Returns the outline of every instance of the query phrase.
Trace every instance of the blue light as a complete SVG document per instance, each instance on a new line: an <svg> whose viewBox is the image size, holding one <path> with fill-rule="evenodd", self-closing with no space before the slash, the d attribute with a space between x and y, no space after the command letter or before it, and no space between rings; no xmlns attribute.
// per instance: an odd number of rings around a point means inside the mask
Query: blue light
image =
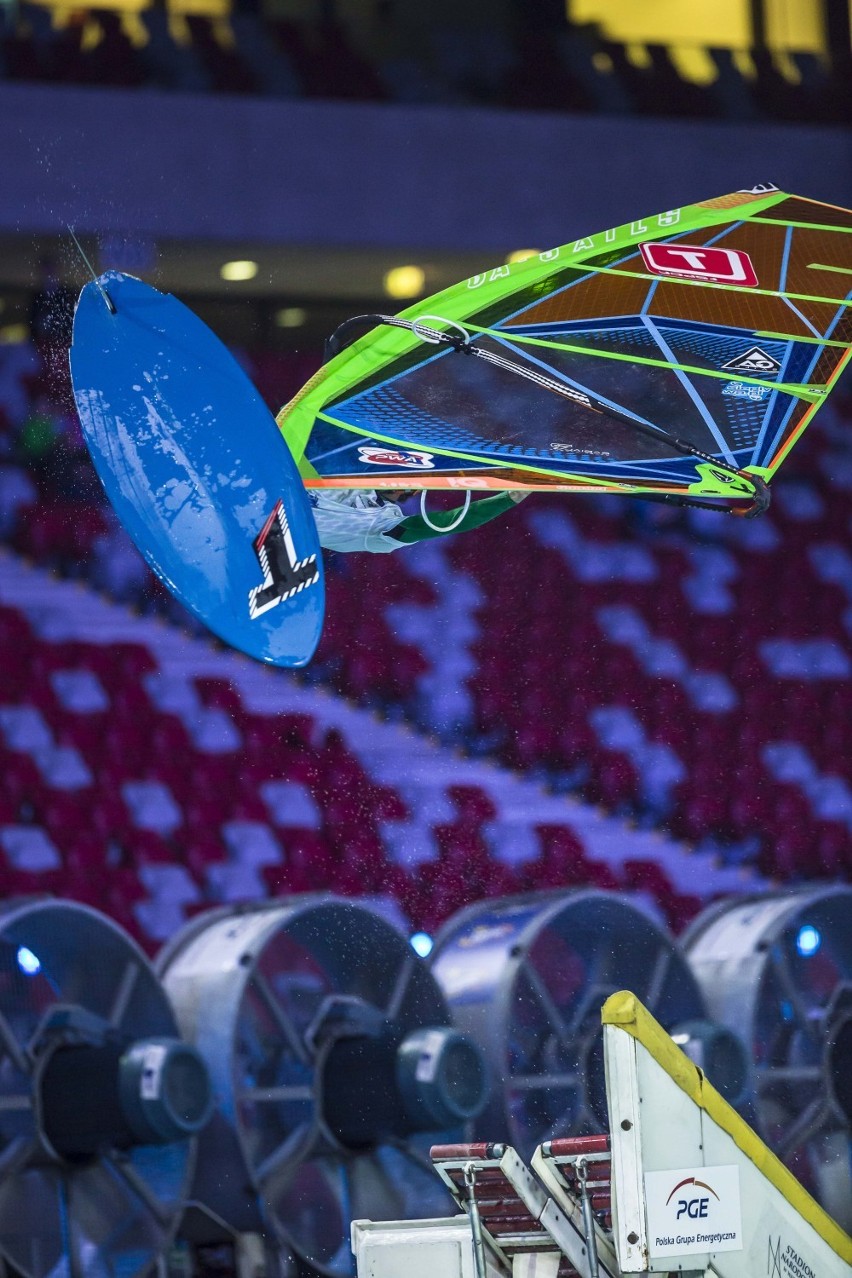
<svg viewBox="0 0 852 1278"><path fill-rule="evenodd" d="M33 976L38 974L41 970L41 965L40 961L34 953L27 947L22 945L18 948L16 957L18 965L21 971L27 975Z"/></svg>
<svg viewBox="0 0 852 1278"><path fill-rule="evenodd" d="M798 954L804 957L809 957L817 953L820 948L822 940L821 934L817 928L809 924L805 924L800 927L797 934L795 943Z"/></svg>
<svg viewBox="0 0 852 1278"><path fill-rule="evenodd" d="M417 932L410 937L409 942L412 947L420 957L425 958L430 954L434 943L432 938L426 932Z"/></svg>

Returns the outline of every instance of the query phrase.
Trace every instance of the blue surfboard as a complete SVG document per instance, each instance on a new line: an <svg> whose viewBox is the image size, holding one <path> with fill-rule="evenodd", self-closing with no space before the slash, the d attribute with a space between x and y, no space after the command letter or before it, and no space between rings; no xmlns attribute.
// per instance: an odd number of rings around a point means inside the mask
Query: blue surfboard
<svg viewBox="0 0 852 1278"><path fill-rule="evenodd" d="M94 464L118 517L157 576L188 609L228 644L262 661L289 667L306 665L317 646L323 625L324 589L321 552L309 502L293 459L267 406L225 346L188 308L174 298L122 273L109 272L84 287L76 309L70 360L74 394L81 424Z"/></svg>

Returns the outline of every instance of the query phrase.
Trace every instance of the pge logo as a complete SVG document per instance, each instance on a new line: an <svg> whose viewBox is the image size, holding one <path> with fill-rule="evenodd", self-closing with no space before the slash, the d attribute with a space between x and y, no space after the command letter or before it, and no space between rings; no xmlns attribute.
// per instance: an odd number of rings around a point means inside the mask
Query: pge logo
<svg viewBox="0 0 852 1278"><path fill-rule="evenodd" d="M639 244L646 268L654 275L667 276L748 287L757 287L759 282L749 255L744 251L720 247L652 242Z"/></svg>
<svg viewBox="0 0 852 1278"><path fill-rule="evenodd" d="M715 1165L711 1167L684 1167L644 1173L648 1238L652 1259L665 1256L702 1255L711 1252L743 1249L739 1168L735 1165ZM659 1268L652 1262L650 1269ZM810 1278L807 1274L796 1278Z"/></svg>
<svg viewBox="0 0 852 1278"><path fill-rule="evenodd" d="M676 1200L676 1220L686 1217L692 1220L703 1219L707 1217L710 1199L707 1195L696 1195L694 1196L682 1196ZM667 1207L677 1193L686 1186L691 1185L696 1189L702 1189L707 1191L719 1202L719 1196L711 1186L693 1177L689 1177L679 1182L672 1190L666 1202Z"/></svg>
<svg viewBox="0 0 852 1278"><path fill-rule="evenodd" d="M363 462L375 465L416 469L434 469L433 455L422 451L410 450L405 451L373 446L361 446L358 450L359 459Z"/></svg>

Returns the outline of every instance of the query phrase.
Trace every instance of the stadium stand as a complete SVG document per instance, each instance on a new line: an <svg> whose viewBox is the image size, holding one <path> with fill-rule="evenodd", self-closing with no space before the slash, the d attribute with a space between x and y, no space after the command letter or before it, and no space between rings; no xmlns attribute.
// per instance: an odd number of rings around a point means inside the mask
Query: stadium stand
<svg viewBox="0 0 852 1278"><path fill-rule="evenodd" d="M345 894L390 897L402 904L413 924L431 931L455 910L482 896L580 882L635 890L677 926L710 897L759 885L760 877L644 831L483 759L465 758L429 737L286 674L249 661L157 618L142 618L96 594L84 582L62 581L5 550L0 553L0 761L5 779L0 824L0 885L7 894L52 891L106 908L150 948L167 937L190 913L216 903L326 887Z"/></svg>
<svg viewBox="0 0 852 1278"><path fill-rule="evenodd" d="M116 911L136 930L159 926L152 902L168 896L182 914L212 900L333 883L340 891L393 891L419 925L430 928L478 893L581 882L636 890L655 900L676 927L709 895L753 882L845 877L852 869L848 635L852 564L847 547L850 397L822 411L777 486L770 514L753 522L600 499L537 498L480 533L381 557L328 556L328 624L316 659L297 683L212 650L149 573L103 503L64 400L67 388L46 376L50 349L0 347L2 536L18 555L68 577L85 577L115 598L179 622L184 634L100 604L79 584L54 585L9 554L3 559L2 674L5 798L14 851L7 851L9 888L62 881L67 894L99 892L107 869ZM275 404L274 384L305 375L304 358L267 355L258 361L258 381ZM402 781L397 759L418 760L415 783ZM673 839L699 845L699 859L685 855Z"/></svg>
<svg viewBox="0 0 852 1278"><path fill-rule="evenodd" d="M450 103L527 110L624 113L658 116L840 123L850 120L848 18L837 42L828 32L830 57L805 50L782 54L758 45L739 63L730 47L702 49L711 73L699 80L686 78L665 45L649 43L638 60L635 45L613 41L595 24L567 22L564 6L521 6L503 5L502 19L434 20L425 27L394 13L389 4L339 17L329 5L314 17L282 18L246 3L229 12L195 6L191 14L156 6L131 14L105 7L60 9L55 19L46 5L26 1L16 6L0 6L0 79L222 93L369 101Z"/></svg>

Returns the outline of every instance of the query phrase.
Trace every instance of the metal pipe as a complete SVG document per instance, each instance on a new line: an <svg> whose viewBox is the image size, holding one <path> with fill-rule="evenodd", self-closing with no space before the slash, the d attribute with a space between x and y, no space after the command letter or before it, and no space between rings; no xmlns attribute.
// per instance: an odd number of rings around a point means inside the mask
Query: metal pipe
<svg viewBox="0 0 852 1278"><path fill-rule="evenodd" d="M576 1162L576 1175L580 1190L584 1229L589 1267L591 1278L599 1278L599 1270L594 1218L591 1200L587 1185L588 1169L586 1157L581 1155Z"/></svg>
<svg viewBox="0 0 852 1278"><path fill-rule="evenodd" d="M481 1221L475 1195L476 1164L472 1162L467 1162L463 1170L464 1180L468 1193L469 1206L473 1243L474 1260L477 1278L486 1278L486 1264Z"/></svg>

